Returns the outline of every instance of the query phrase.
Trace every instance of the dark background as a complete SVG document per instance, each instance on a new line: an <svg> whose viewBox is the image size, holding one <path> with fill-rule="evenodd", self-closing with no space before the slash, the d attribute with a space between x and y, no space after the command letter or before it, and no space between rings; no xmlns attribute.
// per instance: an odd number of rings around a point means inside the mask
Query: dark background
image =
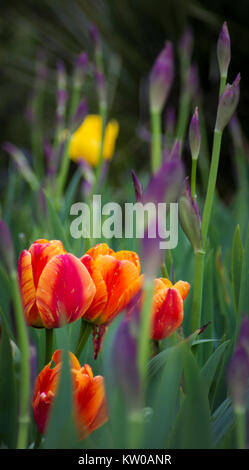
<svg viewBox="0 0 249 470"><path fill-rule="evenodd" d="M216 42L223 21L227 20L232 44L232 57L228 79L231 84L237 73L241 73L241 95L238 113L245 135L248 136L249 101L248 86L249 52L249 0L213 0L192 1L184 0L68 0L18 1L1 1L0 12L1 38L0 42L1 82L0 119L1 143L7 141L24 148L30 148L30 135L29 126L24 117L25 109L32 92L37 51L41 49L46 52L49 70L46 88L46 99L43 126L48 136L52 134L55 105L56 65L58 59L64 60L69 75L76 56L83 50L87 51L92 60L93 54L89 31L92 21L97 24L103 38L105 63L109 74L108 64L113 63L114 76L117 64L121 65L114 102L110 111L111 116L118 119L121 130L118 142L118 158L113 160L111 175L113 184L119 186L123 184L125 175L133 166L138 172L149 167L149 147L137 134L137 127L148 122L146 82L150 68L156 56L162 48L166 39L172 40L175 46L176 64L176 77L169 104L178 107L179 87L179 71L177 55L177 44L186 25L192 26L195 38L193 60L198 63L208 132L210 137L214 123L216 110L219 79L216 55ZM233 155L229 132L225 131L221 161L222 174L218 180L221 196L229 202L229 196L235 187L234 172L232 163ZM8 156L1 149L0 170L1 184L0 189L5 189L8 164ZM96 98L92 80L88 81L85 91L91 112L96 112ZM189 161L188 148L184 156L188 168Z"/></svg>

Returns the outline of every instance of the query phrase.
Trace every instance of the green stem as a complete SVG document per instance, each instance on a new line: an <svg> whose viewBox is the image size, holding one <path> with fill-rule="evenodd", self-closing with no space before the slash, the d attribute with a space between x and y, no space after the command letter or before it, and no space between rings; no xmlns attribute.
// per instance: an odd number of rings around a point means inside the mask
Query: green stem
<svg viewBox="0 0 249 470"><path fill-rule="evenodd" d="M45 365L47 365L50 361L52 356L53 344L53 328L49 329L45 329L46 337L45 357Z"/></svg>
<svg viewBox="0 0 249 470"><path fill-rule="evenodd" d="M98 190L103 166L104 158L103 160L104 141L106 125L107 115L107 109L105 105L100 105L99 112L100 110L100 115L102 122L102 129L101 138L100 151L98 165L96 170L95 181L93 185L91 193L89 197L89 201L92 196Z"/></svg>
<svg viewBox="0 0 249 470"><path fill-rule="evenodd" d="M209 226L214 196L216 184L218 169L220 153L221 142L222 136L222 132L215 129L214 133L214 137L212 155L210 171L207 191L204 208L202 224L202 230L204 248L206 244Z"/></svg>
<svg viewBox="0 0 249 470"><path fill-rule="evenodd" d="M29 345L29 340L22 307L16 271L10 271L10 284L14 306L16 324L17 328L18 340L21 356L20 392L19 423L18 427L17 444L17 449L24 449L27 447L28 427L30 419L29 414L30 381Z"/></svg>
<svg viewBox="0 0 249 470"><path fill-rule="evenodd" d="M151 123L152 145L151 153L152 165L152 172L155 173L159 168L161 164L162 157L161 140L161 115L160 111L155 111L151 110Z"/></svg>
<svg viewBox="0 0 249 470"><path fill-rule="evenodd" d="M61 165L59 173L57 180L57 184L55 198L57 206L59 205L60 198L63 192L70 164L70 161L68 153L70 142L70 137L68 137L66 142L65 145L62 157Z"/></svg>
<svg viewBox="0 0 249 470"><path fill-rule="evenodd" d="M177 124L176 137L182 142L184 141L186 133L189 115L190 109L190 96L189 94L186 90L181 96L180 100L180 104L178 120Z"/></svg>
<svg viewBox="0 0 249 470"><path fill-rule="evenodd" d="M145 285L145 295L144 306L142 310L141 318L140 331L138 346L138 366L140 374L141 379L142 387L143 392L145 390L146 374L146 369L150 351L149 343L150 339L149 337L151 316L152 302L153 295L154 289L154 283L152 279L148 279Z"/></svg>
<svg viewBox="0 0 249 470"><path fill-rule="evenodd" d="M221 76L220 79L219 97L221 96L224 91L226 83L227 77L228 76Z"/></svg>
<svg viewBox="0 0 249 470"><path fill-rule="evenodd" d="M196 181L197 163L197 159L192 159L192 165L191 182L191 194L192 198L194 198L196 193Z"/></svg>
<svg viewBox="0 0 249 470"><path fill-rule="evenodd" d="M191 331L194 332L200 327L201 315L202 300L203 284L204 266L205 252L197 251L194 255L194 284L193 299L192 322L192 327Z"/></svg>
<svg viewBox="0 0 249 470"><path fill-rule="evenodd" d="M93 328L93 324L90 323L85 321L83 318L81 321L81 326L77 344L75 352L76 357L79 358L80 355L86 343Z"/></svg>
<svg viewBox="0 0 249 470"><path fill-rule="evenodd" d="M240 407L236 406L234 410L235 414L236 436L237 434L237 447L240 449L246 449L246 437L247 433L246 431L247 427L246 416L246 411L244 407Z"/></svg>

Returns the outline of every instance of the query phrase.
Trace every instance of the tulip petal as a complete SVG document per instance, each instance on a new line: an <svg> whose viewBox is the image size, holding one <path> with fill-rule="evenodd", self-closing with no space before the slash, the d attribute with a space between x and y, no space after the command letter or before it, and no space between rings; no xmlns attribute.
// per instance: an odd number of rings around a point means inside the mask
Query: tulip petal
<svg viewBox="0 0 249 470"><path fill-rule="evenodd" d="M67 253L66 252L63 245L61 241L57 240L53 240L49 241L45 239L39 239L32 244L29 249L31 256L33 272L34 282L35 288L37 288L41 273L48 262L51 258L52 259L55 255Z"/></svg>
<svg viewBox="0 0 249 470"><path fill-rule="evenodd" d="M188 295L190 287L190 284L187 282L181 281L181 280L174 284L173 288L178 290L181 295L181 296L183 300L184 301Z"/></svg>
<svg viewBox="0 0 249 470"><path fill-rule="evenodd" d="M41 317L46 328L60 327L65 323L69 323L76 320L81 317L89 307L92 301L96 291L95 286L87 270L80 260L73 255L67 253L55 256L47 263L41 274L38 285L36 298Z"/></svg>
<svg viewBox="0 0 249 470"><path fill-rule="evenodd" d="M151 336L153 339L160 340L170 335L181 325L183 318L183 302L182 298L180 294L177 289L171 288L167 288L169 289L162 290L154 297L153 304L153 310L152 331Z"/></svg>
<svg viewBox="0 0 249 470"><path fill-rule="evenodd" d="M26 250L23 250L19 258L18 265L18 277L22 302L25 316L27 324L31 326L40 327L44 326L37 307L36 304L36 292L34 283L31 256L30 252Z"/></svg>
<svg viewBox="0 0 249 470"><path fill-rule="evenodd" d="M105 243L100 243L89 249L86 254L90 256L94 259L98 256L101 255L113 255L114 253L114 251Z"/></svg>
<svg viewBox="0 0 249 470"><path fill-rule="evenodd" d="M114 254L115 259L120 260L126 260L132 262L137 268L139 274L141 270L140 259L137 253L126 250L122 250Z"/></svg>

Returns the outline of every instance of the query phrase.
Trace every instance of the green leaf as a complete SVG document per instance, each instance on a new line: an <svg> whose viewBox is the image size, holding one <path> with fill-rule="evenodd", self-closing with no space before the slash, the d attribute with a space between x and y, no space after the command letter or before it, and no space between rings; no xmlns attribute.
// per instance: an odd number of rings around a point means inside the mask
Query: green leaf
<svg viewBox="0 0 249 470"><path fill-rule="evenodd" d="M236 313L238 313L238 308L240 288L241 276L243 261L244 255L244 251L240 235L239 224L236 228L233 241L232 250L232 264L231 268L232 278L232 284L234 304Z"/></svg>
<svg viewBox="0 0 249 470"><path fill-rule="evenodd" d="M213 284L214 280L213 265L213 251L210 251L207 255L205 262L204 275L204 282L203 297L202 306L201 321L201 325L205 325L209 324L206 328L201 335L202 340L203 339L213 338L214 321L213 314L214 310L213 295ZM200 345L197 352L198 362L201 366L205 363L212 352L214 348L213 344L211 342L207 345Z"/></svg>
<svg viewBox="0 0 249 470"><path fill-rule="evenodd" d="M64 230L64 227L54 207L51 202L49 195L44 191L45 196L47 205L48 211L50 230L50 237L54 239L58 239L61 240L64 246L67 251L71 251L69 242Z"/></svg>
<svg viewBox="0 0 249 470"><path fill-rule="evenodd" d="M60 374L58 389L56 395L52 408L45 439L44 448L51 449L75 448L78 442L77 433L75 428L73 412L72 381L72 377L70 369L68 350L64 349L62 356L62 366Z"/></svg>
<svg viewBox="0 0 249 470"><path fill-rule="evenodd" d="M9 336L8 333L7 323L0 309L1 329L0 354L0 444L4 444L11 448L15 448L17 424L17 404L16 381L14 371L14 365L13 354Z"/></svg>
<svg viewBox="0 0 249 470"><path fill-rule="evenodd" d="M154 398L152 403L153 415L147 427L146 443L145 448L164 448L167 446L170 434L179 406L180 381L181 379L183 364L183 353L185 346L183 342L174 347L170 348L169 347L167 361L161 373L160 380L156 383L156 387L154 393Z"/></svg>
<svg viewBox="0 0 249 470"><path fill-rule="evenodd" d="M217 446L219 442L231 428L234 422L234 416L231 402L231 398L226 398L221 404L212 415L212 428L213 442L213 446Z"/></svg>
<svg viewBox="0 0 249 470"><path fill-rule="evenodd" d="M77 188L77 186L82 176L82 169L79 167L75 173L73 177L70 182L64 197L63 206L61 213L61 220L64 221L69 213L70 211L70 207L74 198Z"/></svg>
<svg viewBox="0 0 249 470"><path fill-rule="evenodd" d="M239 313L240 317L243 313L249 315L248 304L249 281L249 225L248 228L245 247L245 249L244 256L242 266L241 281L240 285L239 306Z"/></svg>
<svg viewBox="0 0 249 470"><path fill-rule="evenodd" d="M211 386L216 372L221 359L226 348L229 342L230 341L226 341L217 347L217 348L209 358L208 360L202 368L200 373L206 390L209 392Z"/></svg>
<svg viewBox="0 0 249 470"><path fill-rule="evenodd" d="M205 449L211 447L211 436L210 415L210 411L207 391L203 383L197 363L188 345L185 345L185 349L183 358L184 378L183 390L185 394L181 406L170 441L170 448L197 449Z"/></svg>

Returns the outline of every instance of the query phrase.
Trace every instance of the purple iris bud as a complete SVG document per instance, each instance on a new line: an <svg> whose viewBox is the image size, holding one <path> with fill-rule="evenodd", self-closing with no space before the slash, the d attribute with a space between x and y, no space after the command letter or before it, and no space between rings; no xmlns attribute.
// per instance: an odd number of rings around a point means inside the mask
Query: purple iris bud
<svg viewBox="0 0 249 470"><path fill-rule="evenodd" d="M169 159L172 160L180 159L181 157L181 141L180 139L176 139L172 149L169 156Z"/></svg>
<svg viewBox="0 0 249 470"><path fill-rule="evenodd" d="M127 405L131 411L140 406L141 402L141 387L137 362L137 347L139 331L139 310L135 307L130 314L124 316L117 330L111 350L112 374L113 385L118 385L126 401Z"/></svg>
<svg viewBox="0 0 249 470"><path fill-rule="evenodd" d="M131 170L133 182L135 192L136 202L143 202L143 189L141 184L137 176L136 175L135 171L133 169Z"/></svg>
<svg viewBox="0 0 249 470"><path fill-rule="evenodd" d="M227 377L230 394L235 407L245 407L247 399L247 392L249 381L249 324L248 319L245 315L242 320L239 339L233 356L229 364Z"/></svg>
<svg viewBox="0 0 249 470"><path fill-rule="evenodd" d="M193 116L191 120L189 131L189 141L192 158L193 160L197 160L199 155L201 139L200 126L198 110L198 107L196 107Z"/></svg>
<svg viewBox="0 0 249 470"><path fill-rule="evenodd" d="M106 103L106 88L105 77L102 71L100 70L96 67L94 71L94 75L97 89L98 94L100 103L102 103L104 106Z"/></svg>
<svg viewBox="0 0 249 470"><path fill-rule="evenodd" d="M174 133L176 121L176 115L175 110L173 107L169 107L166 112L165 122L166 134L172 136Z"/></svg>
<svg viewBox="0 0 249 470"><path fill-rule="evenodd" d="M234 114L231 119L229 123L229 127L230 133L231 133L235 148L242 148L243 144L243 138L241 129L239 121L236 115L237 114Z"/></svg>
<svg viewBox="0 0 249 470"><path fill-rule="evenodd" d="M91 24L90 29L90 35L95 49L98 49L100 45L100 36L98 28L97 28L96 24Z"/></svg>
<svg viewBox="0 0 249 470"><path fill-rule="evenodd" d="M190 61L192 55L193 47L194 40L193 35L192 29L190 27L186 27L180 39L179 44L179 48L181 57L185 60Z"/></svg>
<svg viewBox="0 0 249 470"><path fill-rule="evenodd" d="M76 68L81 70L84 74L86 70L88 65L88 56L86 52L82 52L77 58L75 66Z"/></svg>
<svg viewBox="0 0 249 470"><path fill-rule="evenodd" d="M236 109L239 101L240 91L240 80L241 78L239 73L231 85L227 84L224 91L219 100L215 130L222 132L230 120Z"/></svg>
<svg viewBox="0 0 249 470"><path fill-rule="evenodd" d="M217 55L220 73L221 76L227 76L228 68L230 63L231 57L231 51L230 38L228 29L227 24L228 23L224 22L222 27L220 33L217 44Z"/></svg>
<svg viewBox="0 0 249 470"><path fill-rule="evenodd" d="M66 72L65 67L63 61L59 60L57 63L57 71L58 89L61 90L65 90L66 88Z"/></svg>
<svg viewBox="0 0 249 470"><path fill-rule="evenodd" d="M81 123L84 119L88 113L88 107L86 99L85 98L81 100L73 116L72 121L73 125L78 127L79 123Z"/></svg>
<svg viewBox="0 0 249 470"><path fill-rule="evenodd" d="M189 182L189 178L187 177L184 184L183 190L178 202L180 223L183 230L190 242L193 248L194 252L202 252L203 248L201 228L201 219L196 200L192 198L191 193Z"/></svg>
<svg viewBox="0 0 249 470"><path fill-rule="evenodd" d="M184 177L184 169L181 159L172 159L169 161L165 161L156 173L152 176L146 189L144 192L144 202L153 202L156 204L160 202L173 202L177 201L182 185Z"/></svg>
<svg viewBox="0 0 249 470"><path fill-rule="evenodd" d="M161 112L169 94L173 80L174 76L174 60L173 47L171 42L167 41L164 48L157 58L154 64L150 74L149 97L150 95L150 108L152 112Z"/></svg>
<svg viewBox="0 0 249 470"><path fill-rule="evenodd" d="M2 220L0 220L0 241L1 239L0 248L0 259L8 272L11 272L14 267L14 249L11 235L8 227L6 223Z"/></svg>

